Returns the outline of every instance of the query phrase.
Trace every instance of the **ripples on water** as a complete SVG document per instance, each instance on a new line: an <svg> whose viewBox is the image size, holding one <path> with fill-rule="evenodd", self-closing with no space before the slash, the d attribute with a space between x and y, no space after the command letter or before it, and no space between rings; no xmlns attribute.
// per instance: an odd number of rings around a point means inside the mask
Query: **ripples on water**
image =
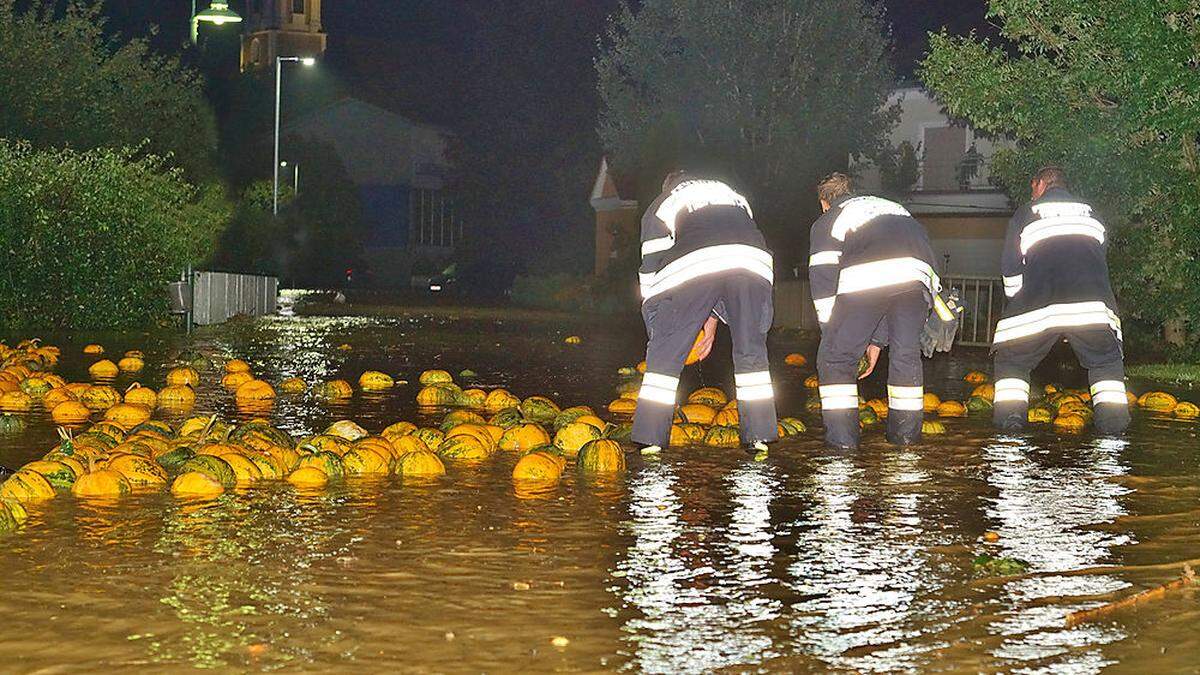
<svg viewBox="0 0 1200 675"><path fill-rule="evenodd" d="M0 538L0 567L9 583L0 603L6 626L0 637L7 670L174 668L443 671L631 670L670 673L750 669L794 672L999 671L1091 673L1113 665L1150 672L1197 672L1196 595L1184 591L1108 620L1065 629L1064 616L1169 580L1179 572L1160 565L1200 557L1196 425L1143 418L1125 441L1044 435L1000 437L976 420L951 420L951 434L914 449L890 448L874 434L859 453L833 453L810 436L780 445L760 464L732 451L681 448L647 460L635 456L625 477L586 482L569 473L554 490L513 491L510 456L473 467L452 467L444 480L358 482L312 494L267 484L206 504L182 503L166 495L139 495L112 505L83 504L62 496L36 513L21 532ZM271 381L297 375L310 382L380 369L413 381L422 368L473 369L484 387L508 386L521 395L547 393L563 404L606 404L619 366L636 360L638 332L622 326L553 326L512 316L457 319L433 314L408 318L277 318L202 330L192 344L215 357L242 356ZM322 407L306 397L279 400L274 422L295 435L312 433L341 418L357 419L374 432L401 418L428 422L410 405L416 388L409 384L382 395ZM0 439L0 459L10 466L42 453L54 440L50 425L34 420L21 437ZM180 345L163 336L107 337L109 352L141 347L149 352L148 386L162 386L159 364ZM970 561L982 552L1027 560L1032 573L1009 579L977 579ZM209 373L196 412L238 413ZM782 410L803 410L800 376L780 367ZM66 338L63 372L81 378L83 337ZM957 395L963 363L934 370ZM560 344L569 331L585 335L583 348ZM998 543L981 543L986 531L999 532Z"/></svg>

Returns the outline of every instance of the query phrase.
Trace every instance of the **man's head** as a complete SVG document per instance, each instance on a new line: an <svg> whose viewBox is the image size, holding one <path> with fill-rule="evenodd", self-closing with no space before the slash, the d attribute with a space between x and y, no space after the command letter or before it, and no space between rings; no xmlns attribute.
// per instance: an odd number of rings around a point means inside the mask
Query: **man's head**
<svg viewBox="0 0 1200 675"><path fill-rule="evenodd" d="M684 170L680 169L669 172L664 179L662 189L665 192L669 191L684 181L688 177L688 173Z"/></svg>
<svg viewBox="0 0 1200 675"><path fill-rule="evenodd" d="M836 201L851 194L853 189L852 179L844 173L834 172L823 179L817 186L817 192L823 213L827 212Z"/></svg>
<svg viewBox="0 0 1200 675"><path fill-rule="evenodd" d="M1046 166L1039 170L1034 176L1031 182L1031 186L1032 198L1035 200L1040 199L1050 188L1057 188L1068 189L1068 184L1064 172L1060 167L1054 166Z"/></svg>

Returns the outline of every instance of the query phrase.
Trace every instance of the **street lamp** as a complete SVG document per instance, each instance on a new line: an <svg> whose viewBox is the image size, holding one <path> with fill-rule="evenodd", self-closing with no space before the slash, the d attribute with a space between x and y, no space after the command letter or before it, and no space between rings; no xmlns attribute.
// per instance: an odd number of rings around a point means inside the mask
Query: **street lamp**
<svg viewBox="0 0 1200 675"><path fill-rule="evenodd" d="M278 215L279 179L280 160L279 155L281 90L282 70L282 63L287 62L300 63L309 68L317 62L311 57L299 57L293 56L289 57L277 56L275 74L275 112L274 135L274 166L273 189L273 214Z"/></svg>
<svg viewBox="0 0 1200 675"><path fill-rule="evenodd" d="M298 196L299 176L299 164L296 163L291 165L293 169L294 179L293 196ZM280 162L280 168L286 168L289 166L289 162L285 160Z"/></svg>
<svg viewBox="0 0 1200 675"><path fill-rule="evenodd" d="M191 35L192 44L196 44L198 40L198 27L201 22L210 23L219 26L229 23L238 23L243 20L241 16L229 8L228 3L220 0L212 0L208 9L196 13L196 0L192 0Z"/></svg>

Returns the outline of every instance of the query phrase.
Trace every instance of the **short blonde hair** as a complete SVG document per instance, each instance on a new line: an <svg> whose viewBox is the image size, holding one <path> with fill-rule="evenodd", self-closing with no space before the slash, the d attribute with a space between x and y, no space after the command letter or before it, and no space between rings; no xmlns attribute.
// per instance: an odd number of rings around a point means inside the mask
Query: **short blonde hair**
<svg viewBox="0 0 1200 675"><path fill-rule="evenodd" d="M817 187L818 198L828 203L832 204L842 197L850 195L853 189L852 179L846 174L839 172L835 172L830 174L820 181Z"/></svg>

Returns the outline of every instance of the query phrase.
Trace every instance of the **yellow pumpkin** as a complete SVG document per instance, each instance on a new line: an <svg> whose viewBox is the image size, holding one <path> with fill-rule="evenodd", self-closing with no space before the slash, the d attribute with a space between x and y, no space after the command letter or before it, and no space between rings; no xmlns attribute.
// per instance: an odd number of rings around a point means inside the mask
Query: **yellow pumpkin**
<svg viewBox="0 0 1200 675"><path fill-rule="evenodd" d="M939 417L967 417L967 412L966 407L961 403L957 401L944 401L935 409Z"/></svg>
<svg viewBox="0 0 1200 675"><path fill-rule="evenodd" d="M608 406L608 411L617 415L632 415L636 410L636 401L624 398L620 398L611 402Z"/></svg>
<svg viewBox="0 0 1200 675"><path fill-rule="evenodd" d="M607 439L601 439L588 442L580 451L575 464L581 472L596 474L607 474L618 473L625 470L626 466L624 452L620 444L615 441Z"/></svg>
<svg viewBox="0 0 1200 675"><path fill-rule="evenodd" d="M591 425L575 422L564 427L557 432L554 438L554 445L567 457L576 457L583 446L590 442L601 438L601 432Z"/></svg>
<svg viewBox="0 0 1200 675"><path fill-rule="evenodd" d="M687 400L689 404L700 404L708 406L712 408L718 409L726 405L729 401L728 397L724 391L717 387L703 387L691 393Z"/></svg>
<svg viewBox="0 0 1200 675"><path fill-rule="evenodd" d="M925 393L923 398L924 408L924 412L936 412L943 401L934 393Z"/></svg>
<svg viewBox="0 0 1200 675"><path fill-rule="evenodd" d="M184 473L175 478L171 485L171 493L177 497L190 498L214 498L223 494L225 489L221 482L204 473L193 471Z"/></svg>
<svg viewBox="0 0 1200 675"><path fill-rule="evenodd" d="M261 380L252 379L238 386L236 393L236 398L239 402L254 401L270 401L276 399L276 394L271 385L266 382Z"/></svg>
<svg viewBox="0 0 1200 675"><path fill-rule="evenodd" d="M130 429L150 419L151 415L151 410L143 405L126 403L122 403L113 406L106 411L105 416L106 420L113 422L126 429Z"/></svg>
<svg viewBox="0 0 1200 675"><path fill-rule="evenodd" d="M367 391L383 391L388 390L394 387L395 383L394 379L390 376L380 371L366 371L360 377L358 381L360 389Z"/></svg>
<svg viewBox="0 0 1200 675"><path fill-rule="evenodd" d="M988 375L980 371L969 371L963 378L964 382L971 384L982 384L988 382Z"/></svg>
<svg viewBox="0 0 1200 675"><path fill-rule="evenodd" d="M170 408L189 408L195 403L196 397L195 393L190 386L182 385L171 385L162 389L158 394L158 403L159 407Z"/></svg>
<svg viewBox="0 0 1200 675"><path fill-rule="evenodd" d="M19 390L14 391L10 391L0 395L0 411L9 412L23 412L28 411L33 407L34 401L29 395Z"/></svg>
<svg viewBox="0 0 1200 675"><path fill-rule="evenodd" d="M1074 413L1068 413L1057 416L1053 421L1053 425L1056 430L1067 432L1078 432L1083 430L1086 426L1087 422L1086 418L1082 415Z"/></svg>
<svg viewBox="0 0 1200 675"><path fill-rule="evenodd" d="M646 361L643 360L637 364L636 369L638 373L645 374L647 367Z"/></svg>
<svg viewBox="0 0 1200 675"><path fill-rule="evenodd" d="M225 364L225 369L227 373L244 372L251 372L251 367L247 362L237 358L228 360Z"/></svg>
<svg viewBox="0 0 1200 675"><path fill-rule="evenodd" d="M1174 416L1183 419L1194 419L1200 416L1200 407L1190 402L1182 401L1176 405L1173 411Z"/></svg>
<svg viewBox="0 0 1200 675"><path fill-rule="evenodd" d="M72 486L72 492L76 497L85 498L95 498L108 499L120 497L131 492L132 488L129 482L121 473L111 470L100 470L82 474Z"/></svg>
<svg viewBox="0 0 1200 675"><path fill-rule="evenodd" d="M98 344L89 344L84 346L83 350L83 354L94 355L104 354L104 347Z"/></svg>
<svg viewBox="0 0 1200 675"><path fill-rule="evenodd" d="M487 425L468 423L455 426L447 432L445 438L449 439L464 435L473 437L479 441L489 454L497 449L497 440L491 431L486 428Z"/></svg>
<svg viewBox="0 0 1200 675"><path fill-rule="evenodd" d="M379 434L386 439L393 442L402 437L410 435L417 430L416 425L406 421L400 421L388 426Z"/></svg>
<svg viewBox="0 0 1200 675"><path fill-rule="evenodd" d="M1157 391L1144 393L1138 400L1138 405L1143 408L1157 412L1172 412L1178 403L1177 399L1172 395L1165 392Z"/></svg>
<svg viewBox="0 0 1200 675"><path fill-rule="evenodd" d="M144 360L138 357L126 356L119 360L117 364L118 368L121 372L132 373L140 372L145 366Z"/></svg>
<svg viewBox="0 0 1200 675"><path fill-rule="evenodd" d="M94 379L99 380L107 380L116 378L120 371L118 365L109 360L105 359L96 362L88 368L89 375Z"/></svg>
<svg viewBox="0 0 1200 675"><path fill-rule="evenodd" d="M151 458L130 454L124 454L115 457L108 462L105 468L118 473L126 479L132 488L145 487L154 487L166 484L168 477L166 471L156 462Z"/></svg>
<svg viewBox="0 0 1200 675"><path fill-rule="evenodd" d="M352 449L366 448L371 450L382 456L386 460L391 461L398 458L398 454L391 442L382 437L376 436L368 436L353 443Z"/></svg>
<svg viewBox="0 0 1200 675"><path fill-rule="evenodd" d="M167 374L166 379L167 384L172 386L183 385L194 387L198 385L200 381L200 376L197 370L188 366L184 366L171 369Z"/></svg>
<svg viewBox="0 0 1200 675"><path fill-rule="evenodd" d="M602 419L594 415L582 415L574 421L577 423L587 424L594 427L599 431L603 432L607 425Z"/></svg>
<svg viewBox="0 0 1200 675"><path fill-rule="evenodd" d="M396 472L401 475L408 476L438 476L446 474L445 465L437 455L430 451L426 450L406 453L396 462Z"/></svg>
<svg viewBox="0 0 1200 675"><path fill-rule="evenodd" d="M810 375L805 379L803 384L807 388L814 389L819 387L819 378L815 375Z"/></svg>
<svg viewBox="0 0 1200 675"><path fill-rule="evenodd" d="M685 365L691 365L700 362L700 347L705 335L702 329L697 335L697 336L685 359Z"/></svg>
<svg viewBox="0 0 1200 675"><path fill-rule="evenodd" d="M228 373L222 377L221 383L225 389L236 392L240 386L248 382L255 380L254 376L248 371L237 371Z"/></svg>
<svg viewBox="0 0 1200 675"><path fill-rule="evenodd" d="M889 411L889 403L882 399L870 399L866 403L867 407L868 407L875 412L876 416L882 419L886 419Z"/></svg>
<svg viewBox="0 0 1200 675"><path fill-rule="evenodd" d="M236 478L237 483L242 484L250 483L262 479L262 473L254 462L253 462L242 453L228 453L221 456L221 459L227 463L233 470Z"/></svg>
<svg viewBox="0 0 1200 675"><path fill-rule="evenodd" d="M545 452L534 452L525 455L519 459L512 471L512 480L519 481L554 482L560 479L565 463L564 458Z"/></svg>
<svg viewBox="0 0 1200 675"><path fill-rule="evenodd" d="M704 425L712 425L718 412L709 406L699 403L689 403L679 408L678 414L682 419L679 421L694 423Z"/></svg>
<svg viewBox="0 0 1200 675"><path fill-rule="evenodd" d="M995 389L994 384L986 383L978 386L973 389L970 397L978 397L983 398L989 401L993 401L994 399Z"/></svg>
<svg viewBox="0 0 1200 675"><path fill-rule="evenodd" d="M387 475L391 470L391 456L382 456L379 452L368 447L356 447L347 453L343 458L344 469L347 475Z"/></svg>
<svg viewBox="0 0 1200 675"><path fill-rule="evenodd" d="M156 392L152 389L136 383L126 391L124 398L125 403L141 405L153 410L157 405L158 397Z"/></svg>
<svg viewBox="0 0 1200 675"><path fill-rule="evenodd" d="M139 358L144 360L145 356L144 352L140 350L132 349L127 351L122 355L125 357Z"/></svg>
<svg viewBox="0 0 1200 675"><path fill-rule="evenodd" d="M739 414L736 407L727 407L717 413L713 420L713 425L718 426L723 426L731 427L739 425Z"/></svg>
<svg viewBox="0 0 1200 675"><path fill-rule="evenodd" d="M459 394L457 402L460 406L479 409L485 408L487 393L480 389L474 388L464 390Z"/></svg>
<svg viewBox="0 0 1200 675"><path fill-rule="evenodd" d="M797 367L802 367L807 365L807 360L804 355L797 353L790 353L785 357L784 361L786 365Z"/></svg>
<svg viewBox="0 0 1200 675"><path fill-rule="evenodd" d="M103 385L95 385L88 388L80 397L80 401L94 411L98 412L107 410L121 402L121 395L117 390L109 386Z"/></svg>
<svg viewBox="0 0 1200 675"><path fill-rule="evenodd" d="M77 401L77 397L68 389L64 387L59 387L50 390L42 397L42 404L46 409L51 411L61 403L69 401Z"/></svg>
<svg viewBox="0 0 1200 675"><path fill-rule="evenodd" d="M0 498L12 500L21 504L33 504L52 499L55 493L53 487L47 479L39 473L27 469L23 469L13 474L0 485Z"/></svg>
<svg viewBox="0 0 1200 675"><path fill-rule="evenodd" d="M946 427L942 422L934 420L926 420L922 422L921 430L923 435L941 435L946 433Z"/></svg>
<svg viewBox="0 0 1200 675"><path fill-rule="evenodd" d="M86 422L90 417L92 411L85 405L77 401L66 401L59 404L52 409L51 414L52 419L56 424L65 425L77 425Z"/></svg>
<svg viewBox="0 0 1200 675"><path fill-rule="evenodd" d="M453 378L450 373L444 370L426 370L419 375L419 384L426 386L441 383L453 383Z"/></svg>
<svg viewBox="0 0 1200 675"><path fill-rule="evenodd" d="M324 487L329 481L328 475L320 469L314 466L303 466L289 473L287 477L287 481L296 487L307 488L313 488Z"/></svg>
<svg viewBox="0 0 1200 675"><path fill-rule="evenodd" d="M422 439L414 435L399 436L391 441L394 453L398 458L402 458L406 454L414 452L429 452L429 447Z"/></svg>
<svg viewBox="0 0 1200 675"><path fill-rule="evenodd" d="M294 377L292 378L288 378L280 382L279 389L282 392L289 394L303 393L307 389L307 385L303 379Z"/></svg>
<svg viewBox="0 0 1200 675"><path fill-rule="evenodd" d="M520 405L521 400L506 389L501 388L493 390L486 395L484 406L489 412L498 412L510 408L515 408Z"/></svg>
<svg viewBox="0 0 1200 675"><path fill-rule="evenodd" d="M550 444L551 440L544 428L536 424L528 423L515 426L505 431L498 443L498 448L503 451L514 452L527 452L538 447Z"/></svg>

